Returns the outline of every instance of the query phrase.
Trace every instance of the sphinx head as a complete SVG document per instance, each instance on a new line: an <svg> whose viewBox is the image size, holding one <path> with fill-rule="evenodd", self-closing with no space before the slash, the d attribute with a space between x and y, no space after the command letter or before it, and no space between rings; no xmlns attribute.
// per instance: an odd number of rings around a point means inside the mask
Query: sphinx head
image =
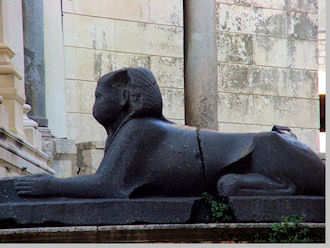
<svg viewBox="0 0 330 248"><path fill-rule="evenodd" d="M148 117L163 118L162 111L162 99L160 91L155 78L150 70L143 68L125 68L106 74L99 79L95 93L95 101L93 109L93 116L99 123L106 127L117 121L117 120L123 116L142 117Z"/></svg>

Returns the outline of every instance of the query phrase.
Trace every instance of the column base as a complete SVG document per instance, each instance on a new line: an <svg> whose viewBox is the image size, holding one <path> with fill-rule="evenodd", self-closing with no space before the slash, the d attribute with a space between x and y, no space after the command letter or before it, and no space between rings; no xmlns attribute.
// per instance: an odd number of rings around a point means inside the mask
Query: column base
<svg viewBox="0 0 330 248"><path fill-rule="evenodd" d="M29 116L29 118L37 122L39 127L48 127L48 119L43 117L37 116Z"/></svg>

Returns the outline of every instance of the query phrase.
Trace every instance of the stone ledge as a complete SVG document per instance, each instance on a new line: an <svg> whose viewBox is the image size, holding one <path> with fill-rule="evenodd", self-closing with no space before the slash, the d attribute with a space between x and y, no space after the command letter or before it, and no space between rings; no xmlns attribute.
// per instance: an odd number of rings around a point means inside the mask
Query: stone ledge
<svg viewBox="0 0 330 248"><path fill-rule="evenodd" d="M29 174L42 173L54 174L54 172L48 165L49 158L46 154L39 150L38 150L18 137L4 129L0 127L0 161L10 165L19 170L25 171Z"/></svg>
<svg viewBox="0 0 330 248"><path fill-rule="evenodd" d="M32 243L86 243L88 242L93 243L132 242L136 243L157 242L168 242L175 243L179 242L194 243L202 242L215 243L232 243L261 242L256 239L262 239L266 240L271 230L272 223L211 223L209 224L172 224L132 225L93 226L50 227L42 228L28 228L4 229L0 230L0 242L7 243L17 243L21 242ZM309 229L313 243L325 243L325 225L317 223L302 223L303 226Z"/></svg>

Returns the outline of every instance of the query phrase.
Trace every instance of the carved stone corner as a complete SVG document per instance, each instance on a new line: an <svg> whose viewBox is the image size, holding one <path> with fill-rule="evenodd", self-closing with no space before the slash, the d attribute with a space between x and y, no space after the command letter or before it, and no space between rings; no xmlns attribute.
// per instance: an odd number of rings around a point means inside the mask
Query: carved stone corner
<svg viewBox="0 0 330 248"><path fill-rule="evenodd" d="M31 106L27 104L24 104L23 107L23 118L24 132L27 142L28 142L34 147L39 150L43 149L42 148L42 141L41 134L38 129L38 123L28 117L28 114L31 110Z"/></svg>
<svg viewBox="0 0 330 248"><path fill-rule="evenodd" d="M36 148L31 145L30 143L11 132L0 127L0 177L13 176L33 174L45 173L50 174L54 174L54 170L49 167L49 156L43 152Z"/></svg>

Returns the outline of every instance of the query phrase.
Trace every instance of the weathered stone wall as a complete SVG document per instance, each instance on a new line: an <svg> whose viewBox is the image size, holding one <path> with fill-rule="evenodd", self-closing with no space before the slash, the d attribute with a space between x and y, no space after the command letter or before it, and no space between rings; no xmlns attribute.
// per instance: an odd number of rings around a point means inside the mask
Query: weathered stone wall
<svg viewBox="0 0 330 248"><path fill-rule="evenodd" d="M219 129L226 132L269 131L274 124L290 126L301 140L307 143L317 150L318 144L319 109L317 92L318 68L317 36L318 32L318 0L217 0L218 58L218 111ZM183 0L170 0L166 1L156 0L102 0L96 1L63 0L64 52L65 58L66 119L67 137L78 142L99 141L104 139L105 133L92 117L91 112L97 79L104 73L126 66L144 66L150 68L158 78L164 98L165 116L179 123L184 123L183 56Z"/></svg>
<svg viewBox="0 0 330 248"><path fill-rule="evenodd" d="M180 123L184 123L183 60L183 13L181 0L134 0L100 0L96 1L90 0L63 0L63 19L65 66L66 110L67 136L77 142L94 141L104 140L105 133L92 117L91 113L97 79L104 73L126 66L142 66L150 68L157 76L164 99L164 114L170 119Z"/></svg>
<svg viewBox="0 0 330 248"><path fill-rule="evenodd" d="M217 0L218 56L218 84L219 96L218 111L219 129L228 132L257 131L270 130L273 124L290 126L299 138L317 150L318 142L319 112L317 84L318 77L317 70L318 0Z"/></svg>

